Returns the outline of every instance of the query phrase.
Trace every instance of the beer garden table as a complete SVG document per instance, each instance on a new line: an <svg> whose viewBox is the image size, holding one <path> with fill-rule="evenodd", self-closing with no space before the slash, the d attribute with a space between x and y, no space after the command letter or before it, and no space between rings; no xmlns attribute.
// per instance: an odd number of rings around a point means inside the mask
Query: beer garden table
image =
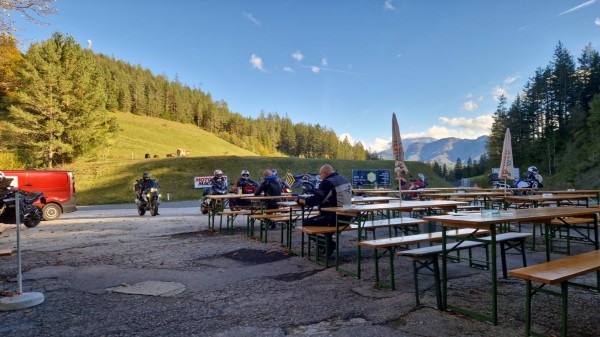
<svg viewBox="0 0 600 337"><path fill-rule="evenodd" d="M546 260L550 261L550 253L548 245L549 223L554 219L563 219L568 226L568 217L593 217L595 250L598 250L598 216L595 209L579 207L541 207L535 208L508 210L500 211L499 216L485 217L480 214L453 214L423 217L425 220L441 222L443 227L443 238L442 243L443 247L442 260L442 307L446 310L450 309L491 323L495 325L498 323L497 284L496 245L496 230L508 222L542 222L546 224ZM490 316L453 305L448 304L448 278L447 267L449 251L446 250L448 239L467 240L477 241L476 237L454 238L447 234L449 228L472 228L480 230L488 230L491 234L491 254L492 299Z"/></svg>
<svg viewBox="0 0 600 337"><path fill-rule="evenodd" d="M335 255L335 262L336 270L340 271L348 275L357 277L359 280L361 276L361 247L358 243L362 238L364 222L372 218L372 214L378 212L385 212L386 219L392 219L393 212L410 212L418 208L426 209L429 214L433 208L443 208L456 210L456 207L469 204L466 202L461 201L439 200L432 200L428 201L397 201L386 203L369 204L359 205L353 205L351 207L331 207L321 208L321 211L336 213L336 241L337 243ZM356 271L345 270L340 267L339 251L340 247L339 236L342 229L353 224L357 226L357 265ZM353 219L348 222L340 221L339 216L348 216Z"/></svg>

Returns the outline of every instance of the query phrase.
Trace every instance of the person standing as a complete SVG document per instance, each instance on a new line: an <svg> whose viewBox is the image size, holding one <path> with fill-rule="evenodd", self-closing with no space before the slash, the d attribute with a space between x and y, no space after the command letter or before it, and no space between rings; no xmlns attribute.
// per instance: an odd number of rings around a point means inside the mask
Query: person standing
<svg viewBox="0 0 600 337"><path fill-rule="evenodd" d="M338 174L330 164L325 164L320 169L319 173L321 180L318 188L313 190L314 194L306 198L298 199L299 203L309 206L318 206L321 215L304 219L303 226L336 226L336 213L321 211L322 208L331 207L339 207L343 205L351 204L352 192L352 185L346 178ZM333 239L333 234L328 234L326 237L328 249L327 254L328 258L336 250L336 243ZM348 216L339 216L339 220L348 221L352 218Z"/></svg>

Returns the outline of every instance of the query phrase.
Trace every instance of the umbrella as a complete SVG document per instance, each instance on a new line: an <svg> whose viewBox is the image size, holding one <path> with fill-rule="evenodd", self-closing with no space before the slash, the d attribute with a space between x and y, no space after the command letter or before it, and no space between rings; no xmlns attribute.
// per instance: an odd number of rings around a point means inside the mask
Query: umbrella
<svg viewBox="0 0 600 337"><path fill-rule="evenodd" d="M395 164L395 170L397 174L398 178L399 186L400 198L402 197L401 193L401 189L400 176L405 175L409 172L407 168L404 163L404 152L401 139L400 132L397 120L395 113L393 113L392 122L392 147L394 156Z"/></svg>
<svg viewBox="0 0 600 337"><path fill-rule="evenodd" d="M502 150L499 177L501 179L503 178L505 181L509 179L514 179L514 167L512 151L511 138L510 129L507 127L506 131Z"/></svg>

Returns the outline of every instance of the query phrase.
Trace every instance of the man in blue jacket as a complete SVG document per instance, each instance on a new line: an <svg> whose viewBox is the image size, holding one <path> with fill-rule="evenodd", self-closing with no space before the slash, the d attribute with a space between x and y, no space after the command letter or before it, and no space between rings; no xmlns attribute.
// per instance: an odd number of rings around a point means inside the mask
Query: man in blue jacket
<svg viewBox="0 0 600 337"><path fill-rule="evenodd" d="M325 164L320 169L319 173L321 180L318 188L313 190L313 195L298 201L308 206L319 206L320 216L311 217L304 220L303 226L336 226L336 212L323 212L320 208L331 207L339 207L351 204L352 190L352 185L346 178L338 174L331 165ZM333 240L333 234L328 234L326 237L328 249L327 254L328 258L336 249L336 244ZM350 217L340 215L339 220L350 220Z"/></svg>

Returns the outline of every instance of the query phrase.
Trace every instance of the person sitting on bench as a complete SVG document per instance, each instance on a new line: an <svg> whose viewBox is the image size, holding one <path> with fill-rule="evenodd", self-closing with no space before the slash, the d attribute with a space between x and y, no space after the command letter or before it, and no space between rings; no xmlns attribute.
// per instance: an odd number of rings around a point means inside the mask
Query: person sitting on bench
<svg viewBox="0 0 600 337"><path fill-rule="evenodd" d="M346 178L338 174L331 165L325 164L320 169L319 173L321 181L317 189L313 189L313 194L308 197L299 199L298 202L307 206L319 206L320 215L310 218L304 219L303 226L336 226L336 212L327 212L321 211L321 208L330 207L339 207L351 204L352 190L352 185ZM327 258L336 250L336 244L333 240L333 234L327 234L326 237L328 250ZM345 221L349 221L351 217L343 216L339 216L339 220Z"/></svg>

